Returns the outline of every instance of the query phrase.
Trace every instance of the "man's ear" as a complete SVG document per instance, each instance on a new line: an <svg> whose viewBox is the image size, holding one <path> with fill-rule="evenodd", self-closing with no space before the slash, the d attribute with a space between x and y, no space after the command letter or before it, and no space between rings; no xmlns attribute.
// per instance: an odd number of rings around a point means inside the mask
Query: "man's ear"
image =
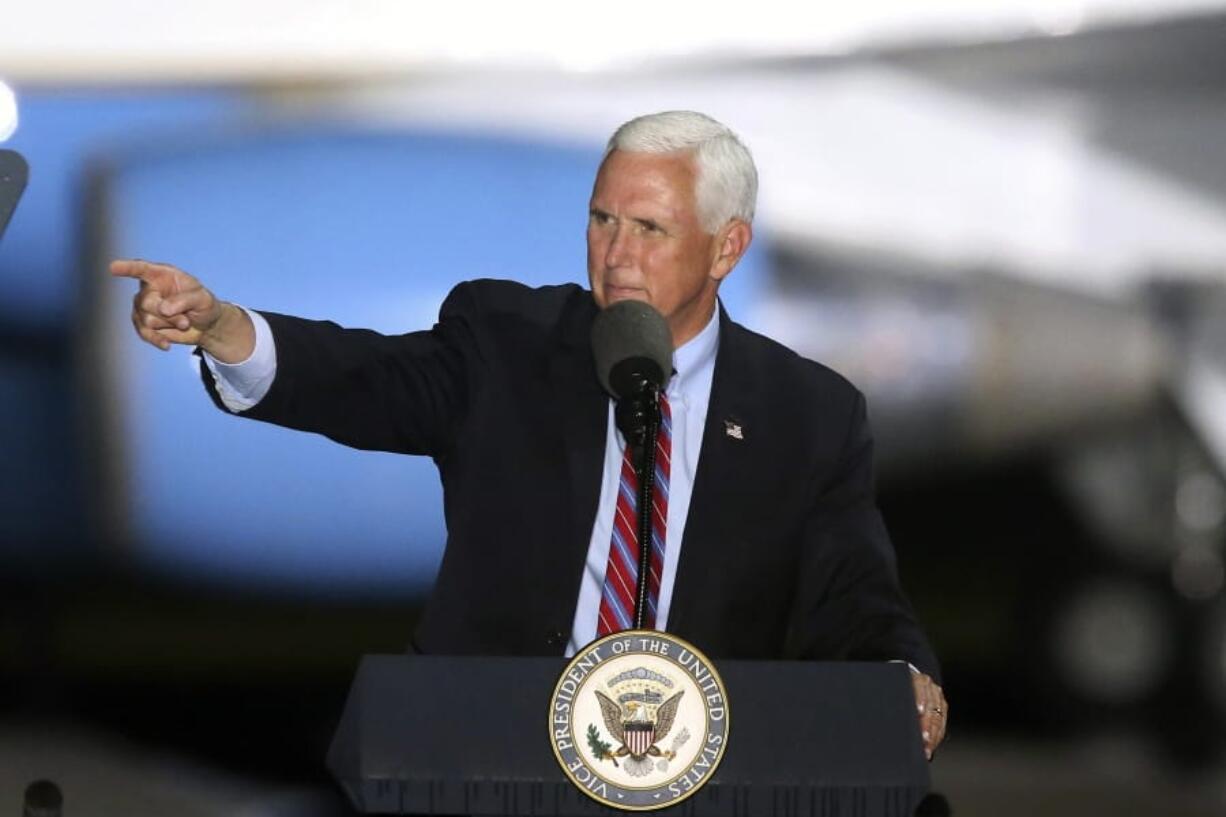
<svg viewBox="0 0 1226 817"><path fill-rule="evenodd" d="M732 219L720 231L716 238L716 254L712 264L711 277L717 281L722 281L733 269L747 250L752 240L752 228L750 224L740 219Z"/></svg>

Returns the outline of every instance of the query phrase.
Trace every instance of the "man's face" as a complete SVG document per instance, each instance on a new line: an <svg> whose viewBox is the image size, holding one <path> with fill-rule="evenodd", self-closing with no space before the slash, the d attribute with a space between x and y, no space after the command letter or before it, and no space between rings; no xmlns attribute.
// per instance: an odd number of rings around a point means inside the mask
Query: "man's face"
<svg viewBox="0 0 1226 817"><path fill-rule="evenodd" d="M676 347L702 330L714 307L719 280L726 273L716 265L716 237L703 231L696 212L695 191L696 170L689 155L634 153L615 150L606 157L598 172L591 198L587 236L589 281L596 303L602 308L623 299L636 299L648 302L666 318Z"/></svg>

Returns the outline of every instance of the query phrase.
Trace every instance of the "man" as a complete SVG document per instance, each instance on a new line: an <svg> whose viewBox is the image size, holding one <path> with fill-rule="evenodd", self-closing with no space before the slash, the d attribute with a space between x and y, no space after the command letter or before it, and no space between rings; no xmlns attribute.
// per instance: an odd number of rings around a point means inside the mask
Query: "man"
<svg viewBox="0 0 1226 817"><path fill-rule="evenodd" d="M220 301L196 279L173 266L116 260L112 274L140 279L131 319L139 335L152 345L194 344L202 351L205 386L220 406L245 416L320 433L354 447L431 455L442 476L449 541L436 583L412 643L421 652L557 654L627 625L618 603L637 576L637 545L626 521L624 478L633 478L610 399L599 386L590 349L590 328L597 311L624 299L644 300L663 315L673 338L674 370L665 390L670 432L660 452L671 468L658 491L651 603L654 625L688 639L714 657L894 660L909 662L928 757L944 737L946 714L936 661L898 586L891 543L873 501L870 439L862 396L837 374L733 323L718 305L718 288L750 245L757 183L752 157L732 131L700 113L669 112L632 119L614 133L594 183L587 231L589 292L573 285L532 289L506 281L461 283L448 297L433 330L394 337L242 308Z"/></svg>

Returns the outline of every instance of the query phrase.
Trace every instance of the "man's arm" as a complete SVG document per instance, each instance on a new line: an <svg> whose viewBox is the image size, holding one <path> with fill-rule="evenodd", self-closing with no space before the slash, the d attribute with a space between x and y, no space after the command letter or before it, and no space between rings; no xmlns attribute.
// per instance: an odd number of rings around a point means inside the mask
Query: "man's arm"
<svg viewBox="0 0 1226 817"><path fill-rule="evenodd" d="M862 395L857 394L839 460L805 525L800 582L791 616L787 654L871 661L904 660L919 670L911 675L926 751L929 757L943 739L948 709L939 684L939 665L899 584L893 546L875 502L872 463L873 446Z"/></svg>
<svg viewBox="0 0 1226 817"><path fill-rule="evenodd" d="M468 395L484 366L471 323L478 308L471 288L461 284L450 294L441 309L439 322L432 330L389 336L368 330L343 328L331 322L307 320L263 312L275 342L275 376L257 400L229 402L216 377L205 375L205 386L223 409L239 409L247 417L320 434L352 447L442 457L450 451L466 414ZM115 261L111 274L141 281L131 314L139 337L165 351L173 344L194 344L221 364L243 364L256 350L255 320L242 308L219 300L195 278L172 266L139 261Z"/></svg>

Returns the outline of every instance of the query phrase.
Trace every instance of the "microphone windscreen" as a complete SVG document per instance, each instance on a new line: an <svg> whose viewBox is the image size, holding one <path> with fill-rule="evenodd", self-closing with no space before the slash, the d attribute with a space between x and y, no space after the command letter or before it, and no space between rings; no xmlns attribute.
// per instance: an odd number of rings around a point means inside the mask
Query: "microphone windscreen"
<svg viewBox="0 0 1226 817"><path fill-rule="evenodd" d="M24 158L17 152L10 150L0 150L0 236L2 236L28 180L29 168Z"/></svg>
<svg viewBox="0 0 1226 817"><path fill-rule="evenodd" d="M29 785L25 791L23 817L61 817L62 812L63 798L59 788L55 783L47 780L39 780Z"/></svg>
<svg viewBox="0 0 1226 817"><path fill-rule="evenodd" d="M949 803L945 796L935 792L931 792L925 796L918 806L915 813L916 817L951 817L952 811Z"/></svg>
<svg viewBox="0 0 1226 817"><path fill-rule="evenodd" d="M591 338L597 373L603 388L618 399L628 396L622 393L628 385L625 381L626 366L618 366L631 360L633 372L661 387L672 370L672 340L671 333L663 316L647 303L637 300L621 300L601 311L593 322Z"/></svg>

